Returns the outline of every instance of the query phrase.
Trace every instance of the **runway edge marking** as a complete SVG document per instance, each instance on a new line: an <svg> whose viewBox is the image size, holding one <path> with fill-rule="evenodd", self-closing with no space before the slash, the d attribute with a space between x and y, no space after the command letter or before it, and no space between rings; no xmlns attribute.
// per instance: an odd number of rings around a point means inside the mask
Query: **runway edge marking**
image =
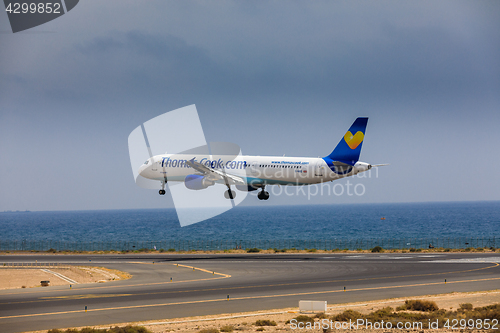
<svg viewBox="0 0 500 333"><path fill-rule="evenodd" d="M231 277L231 275L222 273L214 272L216 271L211 271L204 269L191 266L180 264L171 264L178 267L182 267L191 268L194 270L198 270L203 272L210 273L214 275L219 275L225 278L227 278Z"/></svg>

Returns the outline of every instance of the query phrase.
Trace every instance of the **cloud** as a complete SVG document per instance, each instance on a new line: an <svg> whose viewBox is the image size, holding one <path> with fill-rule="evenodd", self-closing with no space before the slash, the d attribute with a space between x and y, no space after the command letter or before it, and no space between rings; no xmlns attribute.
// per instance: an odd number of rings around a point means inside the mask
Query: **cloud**
<svg viewBox="0 0 500 333"><path fill-rule="evenodd" d="M149 194L128 199L134 189L126 149L126 136L140 123L164 112L195 103L198 107L208 140L233 141L241 146L245 154L290 154L312 156L329 153L348 124L358 115L371 116L363 157L376 162L391 162L392 166L384 169L384 195L374 195L368 200L426 200L429 190L422 187L423 180L409 175L420 175L426 159L454 167L454 161L491 159L494 165L498 159L494 154L498 136L494 128L499 119L500 61L500 2L424 1L417 2L295 1L280 2L228 1L151 1L141 3L122 1L82 1L71 13L44 25L43 29L55 33L1 35L0 61L0 128L2 158L18 162L26 151L36 163L37 171L45 174L52 187L25 180L25 170L6 164L1 168L3 190L0 202L10 202L6 209L31 208L19 206L27 187L33 187L31 202L36 202L38 193L46 193L37 209L90 207L161 206L160 200L150 204ZM464 171L459 167L432 168L432 177L424 176L433 187L432 193L443 199L495 198L499 181L495 175L467 175L469 190L459 189ZM59 172L52 165L62 151L78 152L78 164ZM78 200L59 195L73 186L67 181L76 167L80 179ZM102 161L118 166L111 176L98 169ZM108 200L104 204L93 199L96 184L100 184L99 192ZM442 139L438 145L430 132Z"/></svg>
<svg viewBox="0 0 500 333"><path fill-rule="evenodd" d="M230 2L214 6L195 1L196 7L173 2L168 6L154 1L145 4L133 18L126 16L137 7L125 4L117 10L113 3L103 3L87 33L78 30L79 38L60 36L54 47L40 45L38 59L31 61L20 59L26 65L21 77L30 82L24 89L36 95L36 99L58 100L57 95L71 103L113 102L132 99L144 102L167 98L205 96L221 99L283 98L300 95L309 98L351 101L362 96L365 100L392 99L461 98L467 95L489 92L491 87L499 84L500 70L498 62L500 47L495 41L496 34L480 23L487 15L480 7L460 2L452 6L431 3L417 4L412 3L370 4L292 1L285 7L277 3ZM97 19L111 9L118 11L115 16ZM80 9L85 13L92 8L91 2ZM149 15L140 15L141 10Z"/></svg>

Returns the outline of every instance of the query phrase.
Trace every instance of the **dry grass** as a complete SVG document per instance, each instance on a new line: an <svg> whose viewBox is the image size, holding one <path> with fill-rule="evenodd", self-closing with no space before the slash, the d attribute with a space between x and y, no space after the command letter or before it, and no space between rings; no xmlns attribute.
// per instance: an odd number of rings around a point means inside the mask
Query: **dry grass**
<svg viewBox="0 0 500 333"><path fill-rule="evenodd" d="M347 310L342 313L332 317L331 320L336 321L345 321L363 319L372 322L419 322L424 322L428 320L439 320L440 327L443 327L447 320L451 320L456 319L460 320L477 319L500 319L500 303L482 307L477 307L472 309L472 306L462 306L455 311L448 311L438 308L435 302L427 301L419 301L406 300L404 306L406 311L410 310L419 311L422 313L398 311L396 313L392 307L386 307L370 313L366 314L350 310Z"/></svg>
<svg viewBox="0 0 500 333"><path fill-rule="evenodd" d="M255 323L256 326L277 326L277 323L274 321L266 319L262 319L264 320L257 320Z"/></svg>
<svg viewBox="0 0 500 333"><path fill-rule="evenodd" d="M232 332L234 331L234 327L231 325L224 325L226 326L222 326L220 329L220 332Z"/></svg>
<svg viewBox="0 0 500 333"><path fill-rule="evenodd" d="M427 312L432 311L437 311L439 308L435 302L434 301L416 300L406 300L404 305L401 306L396 309L398 311L408 310L419 311Z"/></svg>
<svg viewBox="0 0 500 333"><path fill-rule="evenodd" d="M220 331L218 329L214 328L211 328L207 329L203 329L198 332L200 333L219 333Z"/></svg>

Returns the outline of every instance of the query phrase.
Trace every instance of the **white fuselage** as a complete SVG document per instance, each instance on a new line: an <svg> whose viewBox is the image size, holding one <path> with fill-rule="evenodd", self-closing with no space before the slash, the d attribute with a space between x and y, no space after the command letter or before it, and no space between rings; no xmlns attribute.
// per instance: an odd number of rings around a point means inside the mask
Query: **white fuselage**
<svg viewBox="0 0 500 333"><path fill-rule="evenodd" d="M146 178L161 181L176 181L183 182L188 175L199 173L185 162L194 159L195 161L215 170L222 170L226 173L244 178L248 184L259 186L266 185L308 185L331 181L350 176L369 170L372 165L357 161L354 166L341 166L337 168L332 168L321 158L265 156L227 156L223 155L217 156L188 154L164 155L157 155L149 159L139 168L139 174Z"/></svg>

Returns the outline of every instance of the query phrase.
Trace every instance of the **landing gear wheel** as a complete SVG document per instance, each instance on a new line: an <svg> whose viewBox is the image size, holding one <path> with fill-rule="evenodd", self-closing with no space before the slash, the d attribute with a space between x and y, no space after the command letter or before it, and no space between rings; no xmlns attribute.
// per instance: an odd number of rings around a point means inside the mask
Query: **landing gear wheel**
<svg viewBox="0 0 500 333"><path fill-rule="evenodd" d="M161 182L161 189L159 190L159 194L161 195L165 195L166 191L165 190L165 186L167 181L165 177L165 180Z"/></svg>
<svg viewBox="0 0 500 333"><path fill-rule="evenodd" d="M224 192L224 197L227 199L234 199L236 196L236 192L231 190L228 190Z"/></svg>
<svg viewBox="0 0 500 333"><path fill-rule="evenodd" d="M266 191L262 190L258 195L258 199L263 200L268 200L269 198L269 193Z"/></svg>

